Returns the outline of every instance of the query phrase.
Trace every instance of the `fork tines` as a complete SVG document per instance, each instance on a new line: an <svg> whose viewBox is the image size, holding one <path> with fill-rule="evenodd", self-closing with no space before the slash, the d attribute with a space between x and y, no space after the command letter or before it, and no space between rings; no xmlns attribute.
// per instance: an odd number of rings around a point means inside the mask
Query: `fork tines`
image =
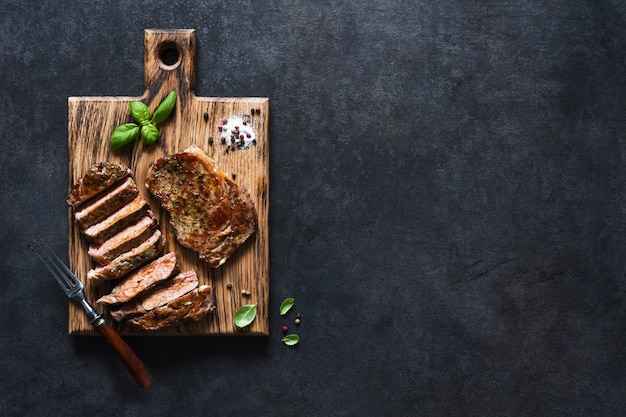
<svg viewBox="0 0 626 417"><path fill-rule="evenodd" d="M29 245L33 251L45 265L69 297L73 293L79 292L84 288L80 281L65 264L43 240L40 238L34 240L32 246Z"/></svg>

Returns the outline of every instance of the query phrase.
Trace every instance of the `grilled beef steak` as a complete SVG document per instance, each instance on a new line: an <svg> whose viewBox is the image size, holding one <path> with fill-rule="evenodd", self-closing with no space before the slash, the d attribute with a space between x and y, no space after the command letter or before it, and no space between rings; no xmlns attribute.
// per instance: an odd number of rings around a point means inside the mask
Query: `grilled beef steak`
<svg viewBox="0 0 626 417"><path fill-rule="evenodd" d="M146 313L159 306L164 305L198 287L198 279L195 271L188 271L190 272L181 273L166 282L135 302L128 303L122 306L117 310L111 312L112 317L118 321Z"/></svg>
<svg viewBox="0 0 626 417"><path fill-rule="evenodd" d="M129 169L117 164L105 162L101 162L91 167L89 171L74 185L66 200L69 205L74 208L85 202L99 193L105 190L120 180L133 174Z"/></svg>
<svg viewBox="0 0 626 417"><path fill-rule="evenodd" d="M131 171L117 164L101 163L94 166L75 185L66 200L74 213L74 218L80 230L90 243L88 254L99 265L88 272L87 277L93 283L108 280L121 279L109 294L100 298L97 302L120 306L110 314L117 320L133 319L131 325L148 331L157 330L187 320L198 320L216 307L209 286L200 286L195 270L180 274L176 256L173 252L160 257L165 245L158 223L145 200L139 193ZM257 218L250 202L251 211Z"/></svg>
<svg viewBox="0 0 626 417"><path fill-rule="evenodd" d="M157 307L143 315L132 318L127 322L131 325L146 331L155 331L188 320L199 320L204 317L207 313L212 312L215 308L210 286L202 285L189 292L161 306Z"/></svg>
<svg viewBox="0 0 626 417"><path fill-rule="evenodd" d="M257 216L255 207L247 191L239 186L222 171L218 169L213 160L206 155L200 148L193 146L180 153L175 154L160 159L151 165L147 173L146 187L170 214L170 222L175 230L179 243L198 252L200 258L213 268L221 266L237 247L256 231Z"/></svg>
<svg viewBox="0 0 626 417"><path fill-rule="evenodd" d="M120 304L131 300L169 278L178 273L179 269L176 256L174 252L170 252L133 272L119 282L113 289L110 294L104 296L97 300L97 303L110 304Z"/></svg>

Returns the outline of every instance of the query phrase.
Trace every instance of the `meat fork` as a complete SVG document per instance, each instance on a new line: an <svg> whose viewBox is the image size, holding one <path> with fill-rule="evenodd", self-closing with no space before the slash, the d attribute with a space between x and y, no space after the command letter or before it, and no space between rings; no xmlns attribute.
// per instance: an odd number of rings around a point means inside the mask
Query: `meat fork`
<svg viewBox="0 0 626 417"><path fill-rule="evenodd" d="M87 314L91 323L115 350L140 387L145 388L149 386L153 380L152 376L143 363L120 336L115 329L106 322L93 308L88 302L85 297L82 283L54 252L49 247L46 243L40 239L34 241L31 248L42 261L55 278L68 297L81 305Z"/></svg>

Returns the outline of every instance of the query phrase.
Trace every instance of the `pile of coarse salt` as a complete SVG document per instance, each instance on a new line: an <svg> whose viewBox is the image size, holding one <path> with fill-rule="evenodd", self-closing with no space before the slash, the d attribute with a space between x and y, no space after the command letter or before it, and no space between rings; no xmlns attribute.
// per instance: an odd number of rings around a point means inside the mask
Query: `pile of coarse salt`
<svg viewBox="0 0 626 417"><path fill-rule="evenodd" d="M248 116L243 116L237 115L221 121L222 124L218 126L221 138L221 143L228 145L228 150L245 149L256 143L256 136L252 124L251 118Z"/></svg>

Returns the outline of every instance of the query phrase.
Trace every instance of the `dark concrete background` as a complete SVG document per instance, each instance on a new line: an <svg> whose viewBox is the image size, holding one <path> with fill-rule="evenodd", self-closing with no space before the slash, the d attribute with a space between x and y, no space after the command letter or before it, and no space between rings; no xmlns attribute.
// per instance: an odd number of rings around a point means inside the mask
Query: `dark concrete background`
<svg viewBox="0 0 626 417"><path fill-rule="evenodd" d="M626 3L606 0L299 1L4 1L0 7L0 133L3 149L0 164L1 251L0 342L0 415L190 416L619 416L626 406L625 310L626 217ZM132 338L128 340L157 377L153 387L140 391L100 337L67 337L67 303L51 278L26 250L24 242L38 232L62 255L67 251L67 96L139 95L143 92L143 28L196 28L198 35L198 96L262 96L271 98L271 311L287 296L293 296L302 318L300 345L295 350L280 344L280 326L293 320L272 316L270 338Z"/></svg>

